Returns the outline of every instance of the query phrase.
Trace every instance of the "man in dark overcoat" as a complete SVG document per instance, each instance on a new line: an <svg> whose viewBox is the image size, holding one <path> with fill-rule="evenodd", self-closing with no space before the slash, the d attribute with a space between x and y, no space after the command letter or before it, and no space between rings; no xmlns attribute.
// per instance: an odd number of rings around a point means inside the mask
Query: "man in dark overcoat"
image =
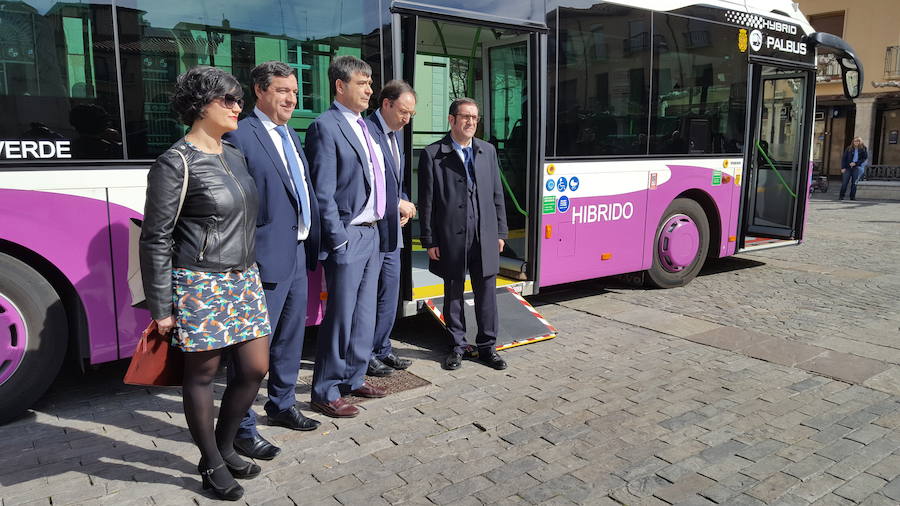
<svg viewBox="0 0 900 506"><path fill-rule="evenodd" d="M499 254L503 250L508 233L503 193L496 150L492 145L475 137L479 116L478 104L470 98L458 98L451 103L449 115L450 132L442 139L428 146L421 152L418 171L421 244L429 255L429 270L444 279L444 318L454 346L442 365L449 370L458 369L468 348L463 300L467 271L474 293L477 332L475 343L480 361L495 369L505 369L508 365L496 352L496 340L499 324L496 297L496 277L499 271Z"/></svg>

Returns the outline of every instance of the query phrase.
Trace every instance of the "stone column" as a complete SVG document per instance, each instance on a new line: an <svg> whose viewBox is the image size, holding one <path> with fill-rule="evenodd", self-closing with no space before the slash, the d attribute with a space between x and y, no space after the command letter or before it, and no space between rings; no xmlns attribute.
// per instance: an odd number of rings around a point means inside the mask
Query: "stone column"
<svg viewBox="0 0 900 506"><path fill-rule="evenodd" d="M874 132L876 108L875 107L876 97L859 97L853 101L855 105L855 114L854 137L859 136L867 147L871 147L874 140Z"/></svg>

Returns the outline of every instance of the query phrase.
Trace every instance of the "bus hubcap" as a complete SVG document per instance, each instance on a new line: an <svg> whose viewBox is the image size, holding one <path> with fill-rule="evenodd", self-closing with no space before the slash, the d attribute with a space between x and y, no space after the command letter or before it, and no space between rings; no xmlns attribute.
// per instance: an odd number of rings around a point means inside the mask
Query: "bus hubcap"
<svg viewBox="0 0 900 506"><path fill-rule="evenodd" d="M0 385L6 382L15 372L20 365L24 356L27 343L27 330L23 316L17 307L7 298L0 293Z"/></svg>
<svg viewBox="0 0 900 506"><path fill-rule="evenodd" d="M680 272L691 264L697 256L700 242L700 233L695 223L688 215L679 214L669 218L663 227L659 237L658 246L658 254L661 265L667 272Z"/></svg>

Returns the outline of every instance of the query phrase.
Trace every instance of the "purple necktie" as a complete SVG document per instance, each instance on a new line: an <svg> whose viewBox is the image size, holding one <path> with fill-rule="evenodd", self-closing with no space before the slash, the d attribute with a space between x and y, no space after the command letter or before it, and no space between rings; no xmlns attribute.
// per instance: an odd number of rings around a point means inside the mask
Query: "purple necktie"
<svg viewBox="0 0 900 506"><path fill-rule="evenodd" d="M361 126L366 142L368 149L369 157L373 167L375 192L375 211L377 219L381 219L385 213L385 185L384 174L375 154L373 143L368 131L367 126L364 119L360 117L356 122Z"/></svg>

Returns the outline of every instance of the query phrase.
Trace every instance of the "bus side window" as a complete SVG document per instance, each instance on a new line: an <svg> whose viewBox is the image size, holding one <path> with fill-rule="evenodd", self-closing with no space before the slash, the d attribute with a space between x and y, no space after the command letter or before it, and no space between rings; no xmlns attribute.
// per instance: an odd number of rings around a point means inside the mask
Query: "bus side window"
<svg viewBox="0 0 900 506"><path fill-rule="evenodd" d="M744 136L746 109L747 59L734 42L734 28L725 25L664 13L654 13L654 32L653 91L650 124L650 153L684 155L720 153L740 153L739 146Z"/></svg>

